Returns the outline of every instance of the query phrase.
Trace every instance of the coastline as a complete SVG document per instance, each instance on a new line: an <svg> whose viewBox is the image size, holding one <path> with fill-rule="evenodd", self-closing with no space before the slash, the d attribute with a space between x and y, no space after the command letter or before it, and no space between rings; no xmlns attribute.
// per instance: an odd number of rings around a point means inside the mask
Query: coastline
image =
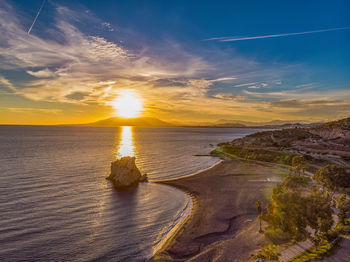
<svg viewBox="0 0 350 262"><path fill-rule="evenodd" d="M152 258L156 253L161 252L166 248L168 243L172 241L171 240L177 233L190 217L193 212L195 200L194 200L193 196L192 196L186 192L184 192L186 198L187 196L188 200L184 206L180 213L185 213L181 215L176 217L180 220L176 222L175 222L173 226L167 231L163 233L164 237L162 237L152 250L152 254L148 259Z"/></svg>
<svg viewBox="0 0 350 262"><path fill-rule="evenodd" d="M151 180L148 182L155 183L159 183L168 186L174 187L179 190L186 194L186 195L190 200L190 206L186 208L190 211L183 217L182 221L178 222L168 233L167 231L166 237L159 242L152 251L152 256L146 259L151 259L158 253L160 253L167 249L171 244L174 237L181 231L182 227L194 215L196 211L197 199L195 195L186 189L171 185L168 185L167 182L191 177L196 176L203 172L207 171L222 163L223 159L218 161L211 166L207 168L202 169L192 174L186 175L181 177L159 180Z"/></svg>
<svg viewBox="0 0 350 262"><path fill-rule="evenodd" d="M192 198L192 208L190 214L173 230L169 232L169 236L155 252L153 257L148 261L182 261L190 259L194 261L200 261L205 258L209 257L213 258L218 256L222 259L248 259L251 253L263 245L265 241L257 229L258 225L255 203L257 199L262 199L267 189L273 187L274 182L267 182L267 178L280 177L272 168L237 159L222 160L210 167L184 177L151 182L172 186L181 190ZM234 255L227 250L232 250L232 244L238 248ZM247 239L240 241L238 235L242 238L253 237L253 244ZM217 194L212 194L218 186L222 191ZM251 177L260 178L256 181L252 181ZM258 189L247 194L254 187Z"/></svg>
<svg viewBox="0 0 350 262"><path fill-rule="evenodd" d="M201 169L191 174L186 175L179 177L171 178L167 179L153 180L149 180L149 182L156 183L161 183L165 182L174 181L180 179L182 179L192 177L200 174L201 173L211 169L223 162L223 160L219 160L219 161L210 166L206 168Z"/></svg>

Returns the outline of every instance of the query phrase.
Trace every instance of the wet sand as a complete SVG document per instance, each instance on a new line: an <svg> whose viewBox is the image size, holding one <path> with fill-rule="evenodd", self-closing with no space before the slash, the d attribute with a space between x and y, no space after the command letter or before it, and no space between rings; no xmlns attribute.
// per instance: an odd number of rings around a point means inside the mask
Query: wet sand
<svg viewBox="0 0 350 262"><path fill-rule="evenodd" d="M281 170L270 166L236 159L232 160L225 160L219 164L193 176L156 182L162 183L176 187L188 193L193 198L193 207L192 211L183 224L164 245L150 261L249 261L250 255L266 244L263 235L259 232L259 226L257 215L256 200L261 200L265 205L267 197L277 181L281 180Z"/></svg>

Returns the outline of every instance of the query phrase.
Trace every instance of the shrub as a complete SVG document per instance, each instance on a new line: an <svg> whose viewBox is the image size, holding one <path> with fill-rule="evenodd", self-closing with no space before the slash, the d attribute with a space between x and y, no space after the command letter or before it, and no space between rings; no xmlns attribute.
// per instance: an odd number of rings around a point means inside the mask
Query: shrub
<svg viewBox="0 0 350 262"><path fill-rule="evenodd" d="M290 240L290 236L287 232L283 232L280 228L274 228L276 229L270 228L268 228L265 232L265 236L274 244L279 245L277 244L282 244L287 242Z"/></svg>
<svg viewBox="0 0 350 262"><path fill-rule="evenodd" d="M261 259L271 261L278 261L278 257L281 255L277 252L276 246L270 244L269 246L264 248L260 253L255 256L252 256L256 259Z"/></svg>

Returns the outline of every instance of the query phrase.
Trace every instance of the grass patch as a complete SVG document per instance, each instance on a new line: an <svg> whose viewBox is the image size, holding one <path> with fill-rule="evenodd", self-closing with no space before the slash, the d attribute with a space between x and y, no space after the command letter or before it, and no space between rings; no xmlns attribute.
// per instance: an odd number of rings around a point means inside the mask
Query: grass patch
<svg viewBox="0 0 350 262"><path fill-rule="evenodd" d="M252 148L238 147L233 145L229 143L223 143L219 144L219 148L213 151L212 154L224 154L230 157L235 156L249 160L258 160L262 161L275 163L280 164L285 164L290 165L291 163L292 155L283 152L279 152L267 150L260 148Z"/></svg>

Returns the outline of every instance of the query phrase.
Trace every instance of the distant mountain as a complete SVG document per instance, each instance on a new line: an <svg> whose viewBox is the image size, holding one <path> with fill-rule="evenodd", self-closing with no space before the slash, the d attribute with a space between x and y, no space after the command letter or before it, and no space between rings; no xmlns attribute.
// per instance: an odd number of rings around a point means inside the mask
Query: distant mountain
<svg viewBox="0 0 350 262"><path fill-rule="evenodd" d="M252 128L273 129L277 129L288 128L301 127L299 128L311 127L316 126L323 123L307 123L304 121L300 121L294 120L290 121L280 120L275 120L267 122L252 122L237 120L228 120L222 119L215 122L209 123L200 123L195 126L208 127L213 127L234 128Z"/></svg>
<svg viewBox="0 0 350 262"><path fill-rule="evenodd" d="M172 124L166 122L155 118L148 117L128 118L111 117L106 119L100 120L99 121L85 124L81 124L79 125L90 126L105 126L109 127L126 126L172 126Z"/></svg>
<svg viewBox="0 0 350 262"><path fill-rule="evenodd" d="M310 124L305 121L301 120L274 120L266 122L256 122L237 120L231 120L221 119L217 121L216 121L214 125L221 126L228 126L232 125L233 126L242 125L248 127L284 127L297 125L296 126L314 125L321 124L319 123L314 123Z"/></svg>

